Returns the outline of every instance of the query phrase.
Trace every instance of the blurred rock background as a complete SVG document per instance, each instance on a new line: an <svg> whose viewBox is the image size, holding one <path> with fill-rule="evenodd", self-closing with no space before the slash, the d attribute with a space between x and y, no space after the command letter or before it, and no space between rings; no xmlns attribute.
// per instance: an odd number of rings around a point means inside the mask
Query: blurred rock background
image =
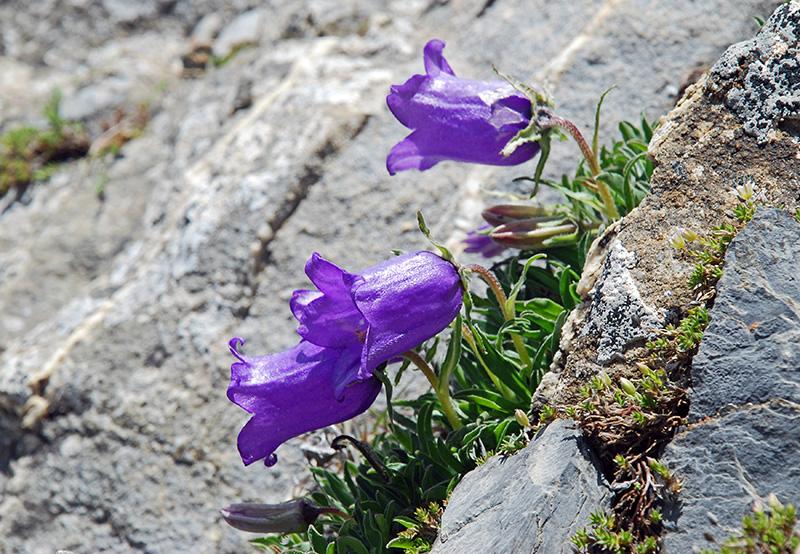
<svg viewBox="0 0 800 554"><path fill-rule="evenodd" d="M501 169L443 164L427 172L389 177L384 168L385 153L407 133L384 106L388 86L422 70L421 48L430 37L445 39L448 59L458 75L492 79L491 63L523 79L547 83L563 112L589 131L597 97L613 83L618 87L607 99L600 139L611 139L618 120L661 115L672 107L683 84L716 59L729 44L750 37L757 28L752 16L767 16L779 2L762 0L583 0L559 2L511 0L309 1L41 0L0 3L0 133L20 124L45 124L40 111L55 90L62 91L62 116L81 121L94 144L91 156L63 165L49 180L0 198L0 552L178 552L242 552L248 537L223 525L216 510L231 501L281 501L308 478L299 440L282 448L275 468L242 467L235 446L236 433L248 416L225 399L230 360L226 340L234 334L248 338L247 353L261 353L287 347L296 340L287 301L293 289L307 285L301 268L314 250L352 270L386 257L390 249L426 247L416 228L414 210L422 208L436 236L455 242L478 223L480 207L531 167ZM549 172L569 171L578 159L574 144L556 144Z"/></svg>

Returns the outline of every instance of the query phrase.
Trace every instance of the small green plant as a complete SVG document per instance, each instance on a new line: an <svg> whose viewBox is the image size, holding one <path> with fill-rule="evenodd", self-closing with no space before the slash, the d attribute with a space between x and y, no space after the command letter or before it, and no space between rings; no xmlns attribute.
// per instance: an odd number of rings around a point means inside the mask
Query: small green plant
<svg viewBox="0 0 800 554"><path fill-rule="evenodd" d="M775 496L771 495L765 507L759 502L754 506L753 513L743 517L741 531L735 535L725 540L718 551L706 550L702 554L796 554L800 548L800 534L797 530L797 514L796 509L792 504L782 505Z"/></svg>
<svg viewBox="0 0 800 554"><path fill-rule="evenodd" d="M682 319L678 325L669 325L663 330L658 333L658 337L647 343L647 348L655 355L667 360L690 355L699 345L702 339L704 331L708 324L709 318L708 310L703 306L696 306L689 309L686 316Z"/></svg>
<svg viewBox="0 0 800 554"><path fill-rule="evenodd" d="M27 126L14 127L5 132L0 138L0 197L13 189L19 190L23 189L33 182L47 179L55 172L58 163L85 155L89 148L88 138L79 124L67 121L61 117L59 109L61 95L57 90L42 110L49 125L43 129Z"/></svg>
<svg viewBox="0 0 800 554"><path fill-rule="evenodd" d="M638 541L631 532L620 528L614 515L601 512L597 512L590 515L590 528L580 529L572 538L572 542L580 553L615 554L654 554L658 548L658 543L655 537L650 536Z"/></svg>
<svg viewBox="0 0 800 554"><path fill-rule="evenodd" d="M445 503L432 502L426 507L422 507L415 509L413 517L401 517L395 518L395 522L403 526L405 530L400 532L397 537L388 543L387 547L399 549L409 554L421 554L429 551L438 534Z"/></svg>

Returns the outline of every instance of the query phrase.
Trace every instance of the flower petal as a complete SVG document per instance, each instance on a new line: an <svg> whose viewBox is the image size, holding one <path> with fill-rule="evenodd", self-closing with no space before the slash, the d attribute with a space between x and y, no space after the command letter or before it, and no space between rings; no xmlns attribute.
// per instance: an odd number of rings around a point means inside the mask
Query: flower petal
<svg viewBox="0 0 800 554"><path fill-rule="evenodd" d="M431 76L435 76L443 73L455 76L454 72L442 54L446 43L438 39L432 39L425 45L423 55L425 69L427 74Z"/></svg>
<svg viewBox="0 0 800 554"><path fill-rule="evenodd" d="M358 332L366 329L366 323L363 317L357 309L350 296L329 296L320 292L303 290L297 290L293 294L290 304L292 312L299 324L297 331L302 338L319 346L341 348L360 342Z"/></svg>
<svg viewBox="0 0 800 554"><path fill-rule="evenodd" d="M414 131L402 141L394 146L387 157L386 166L390 175L394 175L398 172L411 169L416 169L422 171L428 169L443 159L441 156L427 156L424 154L425 148L432 142L419 131Z"/></svg>
<svg viewBox="0 0 800 554"><path fill-rule="evenodd" d="M314 285L322 292L331 296L348 296L348 290L344 283L344 277L349 274L331 262L325 259L318 253L314 252L306 263L305 270L306 274Z"/></svg>
<svg viewBox="0 0 800 554"><path fill-rule="evenodd" d="M394 146L387 157L386 167L391 176L398 172L411 169L423 171L432 167L441 161L449 160L502 166L517 165L534 157L539 151L539 143L527 143L520 146L509 157L504 157L500 152L510 139L521 129L511 126L512 131L471 134L467 133L450 133L437 129L417 129L400 142Z"/></svg>
<svg viewBox="0 0 800 554"><path fill-rule="evenodd" d="M231 366L231 381L228 391L229 399L254 415L240 433L238 440L239 451L244 463L248 465L259 459L266 458L267 463L274 462L274 452L280 444L293 437L349 419L365 411L374 401L380 390L380 382L374 378L359 381L345 388L340 400L335 399L336 373L343 371L338 366L344 351L320 347L304 341L292 349L272 355L250 358L240 355L236 350L239 344L232 341L232 350L240 360ZM348 354L350 363L355 363L352 354Z"/></svg>
<svg viewBox="0 0 800 554"><path fill-rule="evenodd" d="M462 287L460 278L454 266L449 262L430 252L422 251L399 256L366 270L358 276L351 278L353 299L369 325L357 378L363 379L371 376L373 370L383 363L398 358L406 351L417 346L441 331L455 318L462 305Z"/></svg>
<svg viewBox="0 0 800 554"><path fill-rule="evenodd" d="M300 290L295 291L290 302L292 312L299 324L297 332L304 339L319 346L338 348L342 348L359 342L359 334L365 332L366 326L350 295L349 286L345 284L345 278L351 275L318 254L314 252L306 264L306 273L320 291Z"/></svg>

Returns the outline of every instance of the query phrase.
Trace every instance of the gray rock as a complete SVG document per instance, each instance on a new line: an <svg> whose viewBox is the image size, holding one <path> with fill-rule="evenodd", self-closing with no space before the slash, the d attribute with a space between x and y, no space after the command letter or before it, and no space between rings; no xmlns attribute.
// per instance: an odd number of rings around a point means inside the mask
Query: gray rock
<svg viewBox="0 0 800 554"><path fill-rule="evenodd" d="M127 81L116 78L110 78L102 82L91 84L63 98L60 107L61 116L68 120L86 120L104 112L109 113L113 109L121 105L126 99L125 91L128 87Z"/></svg>
<svg viewBox="0 0 800 554"><path fill-rule="evenodd" d="M729 247L710 322L699 350L692 363L691 420L714 416L726 407L765 402L779 398L800 404L800 277L797 270L800 259L800 226L791 215L779 209L760 209L754 219L736 238Z"/></svg>
<svg viewBox="0 0 800 554"><path fill-rule="evenodd" d="M257 45L264 34L267 23L267 13L263 10L259 9L249 11L241 14L223 28L219 35L213 44L213 52L215 56L222 58L232 53L235 49L240 47Z"/></svg>
<svg viewBox="0 0 800 554"><path fill-rule="evenodd" d="M743 122L745 132L756 137L760 144L767 142L775 129L781 127L800 138L800 82L797 77L800 72L800 3L790 2L780 7L768 20L755 38L730 47L712 69L709 76L709 89L713 93L724 97L726 104Z"/></svg>
<svg viewBox="0 0 800 554"><path fill-rule="evenodd" d="M610 493L595 460L572 421L558 419L540 433L526 448L510 457L495 456L482 466L467 475L453 491L441 521L440 533L432 552L440 554L456 554L486 552L555 554L572 552L570 538L580 529L587 525L590 512L609 508Z"/></svg>
<svg viewBox="0 0 800 554"><path fill-rule="evenodd" d="M593 290L589 295L593 299L581 335L598 336L597 361L601 364L607 364L622 356L627 349L651 336L656 328L660 327L663 319L654 308L644 303L631 272L636 266L636 254L625 249L620 241L614 241L610 248L604 263L602 272Z"/></svg>
<svg viewBox="0 0 800 554"><path fill-rule="evenodd" d="M677 526L664 537L665 553L695 552L712 546L707 537L720 541L739 528L742 517L750 511L753 502L774 493L780 500L796 503L800 497L800 477L796 462L800 444L800 283L797 270L800 259L800 225L788 214L776 209L760 209L754 219L734 240L728 250L709 325L692 366L691 419L695 421L680 432L666 450L663 459L682 481L683 487L676 504L666 507L665 516Z"/></svg>
<svg viewBox="0 0 800 554"><path fill-rule="evenodd" d="M663 459L683 484L677 503L667 506L664 511L665 519L673 524L675 529L665 533L663 540L664 552L668 554L697 553L702 549L715 547L708 537L719 543L741 528L742 517L751 512L754 501L763 501L772 492L782 501L796 504L800 498L800 478L798 474L797 455L800 450L800 406L780 401L774 401L763 405L748 406L680 432L666 450Z"/></svg>
<svg viewBox="0 0 800 554"><path fill-rule="evenodd" d="M223 27L224 23L221 13L214 12L206 15L198 22L192 32L191 39L194 44L199 45L210 45Z"/></svg>
<svg viewBox="0 0 800 554"><path fill-rule="evenodd" d="M158 12L158 5L156 0L137 0L133 2L126 0L103 0L103 6L107 11L109 16L114 22L128 24L132 24L138 20L155 16Z"/></svg>

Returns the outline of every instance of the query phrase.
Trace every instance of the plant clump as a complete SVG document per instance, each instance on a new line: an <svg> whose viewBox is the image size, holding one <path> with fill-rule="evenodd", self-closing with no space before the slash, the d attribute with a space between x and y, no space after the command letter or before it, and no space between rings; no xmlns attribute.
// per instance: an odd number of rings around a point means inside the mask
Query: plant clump
<svg viewBox="0 0 800 554"><path fill-rule="evenodd" d="M741 530L724 541L718 550L706 549L702 554L796 554L800 548L800 533L797 529L797 511L794 505L789 504L785 505L780 502L775 495L769 495L766 506L758 500L753 507L753 513L743 517Z"/></svg>
<svg viewBox="0 0 800 554"><path fill-rule="evenodd" d="M55 92L43 110L43 114L47 121L47 127L43 129L30 126L22 126L11 128L0 136L0 197L12 190L21 191L33 182L47 179L52 175L59 163L86 155L90 146L88 137L80 124L63 119L59 109L61 97L60 93Z"/></svg>

